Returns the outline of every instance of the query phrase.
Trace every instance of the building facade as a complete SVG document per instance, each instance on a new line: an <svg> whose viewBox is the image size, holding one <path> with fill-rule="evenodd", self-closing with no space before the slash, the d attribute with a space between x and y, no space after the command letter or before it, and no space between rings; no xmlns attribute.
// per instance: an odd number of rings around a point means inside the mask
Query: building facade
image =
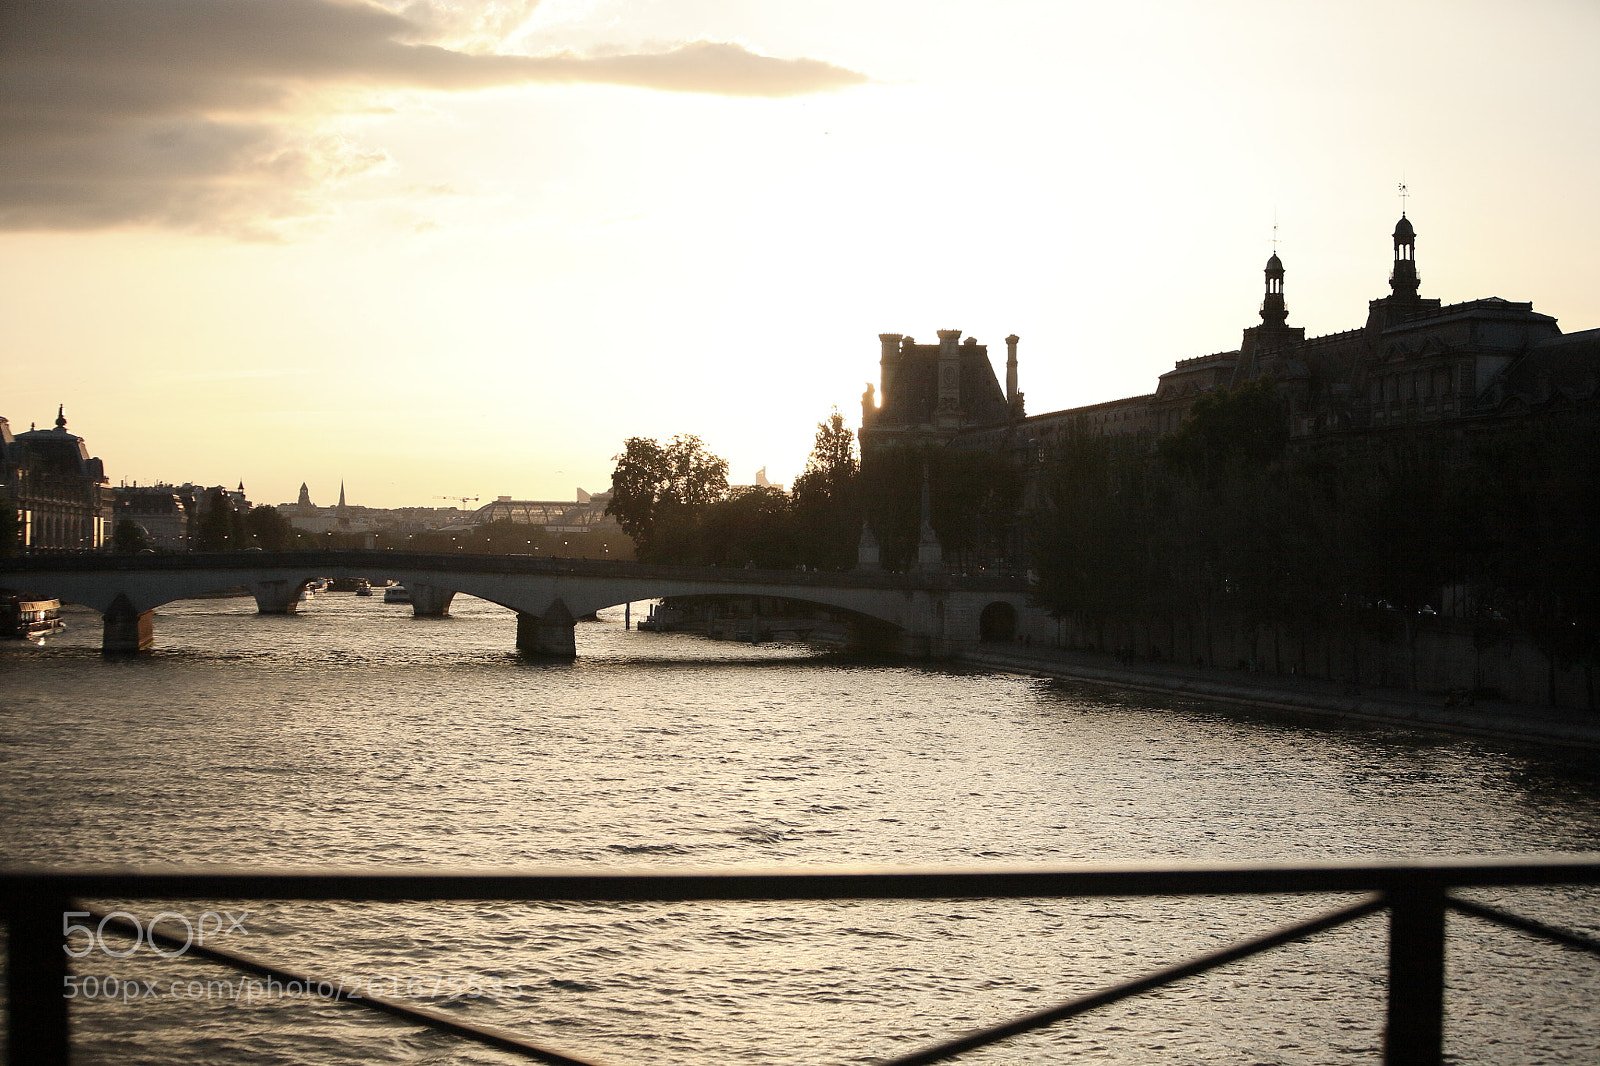
<svg viewBox="0 0 1600 1066"><path fill-rule="evenodd" d="M90 455L83 438L68 432L64 408L59 408L54 428L13 434L6 419L0 417L0 484L18 516L19 546L23 551L92 550L102 547L109 538L113 502L101 459Z"/></svg>

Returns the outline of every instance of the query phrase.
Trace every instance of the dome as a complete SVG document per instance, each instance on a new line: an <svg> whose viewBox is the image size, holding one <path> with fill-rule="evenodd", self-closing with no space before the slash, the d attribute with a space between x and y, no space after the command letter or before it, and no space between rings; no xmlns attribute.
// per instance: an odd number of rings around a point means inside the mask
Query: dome
<svg viewBox="0 0 1600 1066"><path fill-rule="evenodd" d="M1393 236L1396 238L1411 238L1416 236L1412 225L1404 214L1396 226Z"/></svg>
<svg viewBox="0 0 1600 1066"><path fill-rule="evenodd" d="M1284 267L1282 261L1276 253L1273 253L1267 262L1265 269L1267 274L1281 277L1284 272Z"/></svg>

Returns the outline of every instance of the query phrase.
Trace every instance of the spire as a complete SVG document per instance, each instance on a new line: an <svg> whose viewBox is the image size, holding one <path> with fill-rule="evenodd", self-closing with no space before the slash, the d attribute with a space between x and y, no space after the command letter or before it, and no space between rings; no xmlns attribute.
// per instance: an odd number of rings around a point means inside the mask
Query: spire
<svg viewBox="0 0 1600 1066"><path fill-rule="evenodd" d="M1286 326L1287 312L1283 287L1285 271L1283 263L1275 251L1268 260L1264 271L1265 279L1265 292L1260 314L1264 326L1271 328L1282 328Z"/></svg>
<svg viewBox="0 0 1600 1066"><path fill-rule="evenodd" d="M1395 259L1390 281L1394 297L1405 299L1415 299L1418 294L1419 281L1415 260L1415 231L1404 212L1393 233Z"/></svg>
<svg viewBox="0 0 1600 1066"><path fill-rule="evenodd" d="M341 479L341 484L338 505L337 505L340 510L344 510L346 507L345 484Z"/></svg>
<svg viewBox="0 0 1600 1066"><path fill-rule="evenodd" d="M55 422L55 426L59 429L64 431L67 425L67 421L64 416L64 404L58 405L58 416Z"/></svg>

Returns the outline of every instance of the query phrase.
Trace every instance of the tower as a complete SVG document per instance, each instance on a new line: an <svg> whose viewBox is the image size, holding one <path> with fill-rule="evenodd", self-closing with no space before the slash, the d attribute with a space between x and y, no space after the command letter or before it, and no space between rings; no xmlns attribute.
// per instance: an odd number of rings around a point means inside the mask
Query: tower
<svg viewBox="0 0 1600 1066"><path fill-rule="evenodd" d="M959 426L961 421L961 354L959 344L962 330L937 330L939 340L937 370L937 405L935 411L935 423L943 428L953 429Z"/></svg>
<svg viewBox="0 0 1600 1066"><path fill-rule="evenodd" d="M1275 251L1268 260L1264 271L1265 279L1265 292L1260 314L1264 326L1273 329L1284 328L1287 323L1287 311L1284 294L1284 265Z"/></svg>
<svg viewBox="0 0 1600 1066"><path fill-rule="evenodd" d="M1264 267L1264 295L1260 310L1261 325L1244 328L1237 362L1230 372L1231 387L1237 387L1245 382L1264 377L1282 381L1289 369L1285 363L1285 352L1305 339L1304 327L1292 327L1287 324L1287 309L1284 290L1285 267L1275 249Z"/></svg>
<svg viewBox="0 0 1600 1066"><path fill-rule="evenodd" d="M1415 229L1403 212L1393 231L1394 260L1390 278L1391 295L1369 302L1368 331L1380 330L1396 324L1409 317L1441 307L1439 299L1425 299L1418 296L1419 282L1415 258Z"/></svg>
<svg viewBox="0 0 1600 1066"><path fill-rule="evenodd" d="M1020 338L1014 333L1005 338L1007 349L1006 384L1006 401L1014 417L1021 417L1023 410L1023 397L1019 389L1017 348Z"/></svg>
<svg viewBox="0 0 1600 1066"><path fill-rule="evenodd" d="M1412 300L1418 297L1419 280L1415 260L1415 231L1404 212L1393 233L1394 251L1394 262L1390 280L1390 285L1395 299Z"/></svg>

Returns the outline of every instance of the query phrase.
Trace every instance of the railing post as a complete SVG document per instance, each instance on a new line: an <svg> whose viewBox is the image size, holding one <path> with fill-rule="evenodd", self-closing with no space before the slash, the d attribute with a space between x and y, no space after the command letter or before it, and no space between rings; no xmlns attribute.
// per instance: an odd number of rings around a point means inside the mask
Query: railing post
<svg viewBox="0 0 1600 1066"><path fill-rule="evenodd" d="M64 951L63 914L68 908L68 899L50 894L28 895L20 893L9 900L5 913L7 929L7 989L8 1063L16 1064L40 1064L44 1066L67 1066L69 1059L68 1001L65 997L64 979L68 973L68 958Z"/></svg>
<svg viewBox="0 0 1600 1066"><path fill-rule="evenodd" d="M1442 885L1422 885L1389 891L1386 895L1390 911L1390 925L1387 1023L1383 1059L1385 1066L1440 1066L1442 1061L1445 941L1445 893Z"/></svg>

